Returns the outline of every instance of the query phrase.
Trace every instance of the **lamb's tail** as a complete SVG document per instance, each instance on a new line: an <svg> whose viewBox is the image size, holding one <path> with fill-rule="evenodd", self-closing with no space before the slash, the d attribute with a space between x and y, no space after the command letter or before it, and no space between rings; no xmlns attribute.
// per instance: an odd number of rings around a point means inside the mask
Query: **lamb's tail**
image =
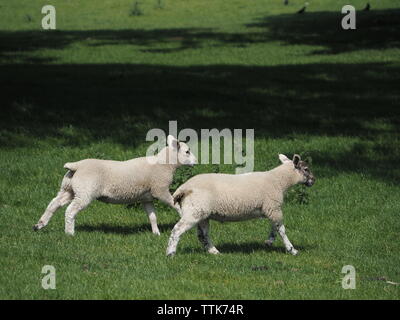
<svg viewBox="0 0 400 320"><path fill-rule="evenodd" d="M76 162L72 162L70 163L65 163L63 168L68 169L68 170L64 176L63 181L62 179L61 189L67 191L72 191L72 179L78 167L78 163Z"/></svg>
<svg viewBox="0 0 400 320"><path fill-rule="evenodd" d="M64 164L64 168L69 170L73 172L77 171L78 167L78 163L80 162L68 162Z"/></svg>
<svg viewBox="0 0 400 320"><path fill-rule="evenodd" d="M184 198L193 192L191 189L179 189L173 194L173 198L174 204L178 203L181 208L183 206L181 205Z"/></svg>

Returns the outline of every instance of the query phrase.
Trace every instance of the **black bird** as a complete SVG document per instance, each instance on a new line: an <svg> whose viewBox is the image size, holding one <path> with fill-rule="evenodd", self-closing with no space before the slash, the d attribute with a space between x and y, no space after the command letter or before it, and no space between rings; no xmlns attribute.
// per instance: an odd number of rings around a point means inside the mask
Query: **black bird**
<svg viewBox="0 0 400 320"><path fill-rule="evenodd" d="M284 5L288 5L289 4L289 0L284 0Z"/></svg>
<svg viewBox="0 0 400 320"><path fill-rule="evenodd" d="M298 12L297 10L297 14L301 14L305 12L307 7L308 7L309 3L307 2L306 2L303 8L301 8Z"/></svg>
<svg viewBox="0 0 400 320"><path fill-rule="evenodd" d="M369 11L371 7L369 1L366 6L363 10L364 11Z"/></svg>

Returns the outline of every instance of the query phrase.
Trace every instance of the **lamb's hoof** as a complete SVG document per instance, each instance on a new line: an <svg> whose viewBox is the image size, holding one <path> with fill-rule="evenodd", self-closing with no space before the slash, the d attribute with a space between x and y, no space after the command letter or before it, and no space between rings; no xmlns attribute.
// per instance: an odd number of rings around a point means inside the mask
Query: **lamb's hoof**
<svg viewBox="0 0 400 320"><path fill-rule="evenodd" d="M298 254L298 250L296 250L296 249L292 247L290 251L288 252L291 253L293 255L297 255Z"/></svg>
<svg viewBox="0 0 400 320"><path fill-rule="evenodd" d="M44 227L45 226L41 223L37 223L39 224L34 225L32 229L35 231L37 231Z"/></svg>
<svg viewBox="0 0 400 320"><path fill-rule="evenodd" d="M271 240L267 240L266 239L265 244L270 247L273 246L273 242L275 241Z"/></svg>
<svg viewBox="0 0 400 320"><path fill-rule="evenodd" d="M64 233L68 236L73 237L74 236L74 232L67 232L67 231Z"/></svg>
<svg viewBox="0 0 400 320"><path fill-rule="evenodd" d="M219 252L215 247L210 249L209 248L208 253L216 255L221 253Z"/></svg>
<svg viewBox="0 0 400 320"><path fill-rule="evenodd" d="M167 251L167 257L174 257L176 252L170 252L168 253Z"/></svg>
<svg viewBox="0 0 400 320"><path fill-rule="evenodd" d="M160 231L158 230L156 231L152 231L152 233L158 236L160 236Z"/></svg>

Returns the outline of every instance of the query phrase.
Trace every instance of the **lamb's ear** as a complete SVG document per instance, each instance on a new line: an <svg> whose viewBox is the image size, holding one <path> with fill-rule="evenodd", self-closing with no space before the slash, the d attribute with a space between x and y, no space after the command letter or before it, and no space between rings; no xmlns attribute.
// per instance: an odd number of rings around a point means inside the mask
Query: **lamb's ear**
<svg viewBox="0 0 400 320"><path fill-rule="evenodd" d="M301 159L299 155L298 154L294 154L293 159L294 160L292 160L295 167L297 168L299 164Z"/></svg>
<svg viewBox="0 0 400 320"><path fill-rule="evenodd" d="M177 139L171 135L169 135L168 134L167 141L168 146L172 148L177 150L179 147L179 143Z"/></svg>
<svg viewBox="0 0 400 320"><path fill-rule="evenodd" d="M291 160L286 156L282 154L279 154L279 160L283 163L291 162Z"/></svg>

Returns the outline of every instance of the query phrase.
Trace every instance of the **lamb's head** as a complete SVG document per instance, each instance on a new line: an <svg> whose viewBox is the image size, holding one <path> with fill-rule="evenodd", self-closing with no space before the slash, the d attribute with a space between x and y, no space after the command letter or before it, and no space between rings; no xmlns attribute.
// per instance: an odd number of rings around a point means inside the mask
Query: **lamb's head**
<svg viewBox="0 0 400 320"><path fill-rule="evenodd" d="M293 166L295 174L298 179L298 183L302 183L309 187L311 187L315 182L315 178L311 171L310 170L308 164L304 161L301 160L300 156L296 154L293 156L293 160L288 159L285 155L281 154L279 156L280 161L284 164L288 164Z"/></svg>
<svg viewBox="0 0 400 320"><path fill-rule="evenodd" d="M171 159L175 159L175 163L177 162L178 165L187 165L192 166L196 164L197 163L197 159L196 158L190 150L189 146L186 143L178 141L176 138L171 135L170 134L167 138L167 142L169 151L169 153L172 157L169 158Z"/></svg>

